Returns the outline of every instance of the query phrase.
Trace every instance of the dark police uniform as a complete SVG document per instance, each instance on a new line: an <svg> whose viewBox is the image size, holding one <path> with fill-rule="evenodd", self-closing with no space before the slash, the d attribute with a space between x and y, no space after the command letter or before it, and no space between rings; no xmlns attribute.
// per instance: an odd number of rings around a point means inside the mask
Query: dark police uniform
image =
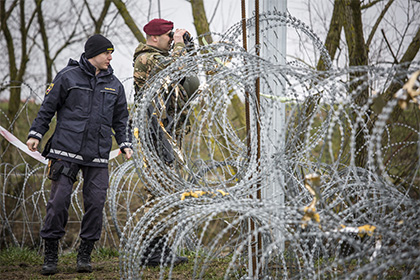
<svg viewBox="0 0 420 280"><path fill-rule="evenodd" d="M105 201L108 184L108 160L112 142L113 134L122 152L126 148L131 148L131 138L126 129L128 114L125 92L122 84L114 75L111 66L95 75L96 68L82 55L79 62L70 59L68 64L56 77L47 90L45 97L39 112L30 129L28 138L36 138L41 140L43 135L48 131L51 119L57 111L57 120L55 132L48 142L44 153L50 160L51 168L60 169L62 173L52 180L51 195L47 207L45 222L41 231L41 237L45 239L60 239L65 233L64 229L67 222L72 188L77 172L82 169L84 180L83 193L85 213L82 221L80 237L87 240L99 240L102 226L102 212Z"/></svg>

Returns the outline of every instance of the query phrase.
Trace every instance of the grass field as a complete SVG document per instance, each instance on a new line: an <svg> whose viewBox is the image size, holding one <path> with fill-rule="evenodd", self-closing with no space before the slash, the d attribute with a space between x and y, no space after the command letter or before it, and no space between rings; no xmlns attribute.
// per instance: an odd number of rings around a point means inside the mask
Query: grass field
<svg viewBox="0 0 420 280"><path fill-rule="evenodd" d="M96 279L120 279L118 251L110 249L102 248L95 250L92 254L92 259L93 273L76 273L76 252L69 252L63 253L59 256L58 273L51 276L44 276L40 274L41 268L43 261L42 253L25 248L24 249L13 247L0 251L0 271L1 279ZM223 279L225 270L227 266L229 259L220 258L211 263L202 279ZM177 266L173 269L171 279L180 279L178 280L192 279L194 263L191 259L188 263ZM143 275L142 279L154 280L155 279L160 279L160 267L146 268L142 271ZM163 273L168 275L170 268L166 268ZM163 279L168 279L165 275Z"/></svg>

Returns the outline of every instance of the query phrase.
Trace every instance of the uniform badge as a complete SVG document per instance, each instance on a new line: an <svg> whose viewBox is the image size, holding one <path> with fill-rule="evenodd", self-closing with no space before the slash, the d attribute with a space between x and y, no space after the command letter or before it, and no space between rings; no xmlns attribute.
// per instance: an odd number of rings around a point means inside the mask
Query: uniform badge
<svg viewBox="0 0 420 280"><path fill-rule="evenodd" d="M46 90L45 94L48 95L49 93L52 89L54 85L54 83L51 83Z"/></svg>

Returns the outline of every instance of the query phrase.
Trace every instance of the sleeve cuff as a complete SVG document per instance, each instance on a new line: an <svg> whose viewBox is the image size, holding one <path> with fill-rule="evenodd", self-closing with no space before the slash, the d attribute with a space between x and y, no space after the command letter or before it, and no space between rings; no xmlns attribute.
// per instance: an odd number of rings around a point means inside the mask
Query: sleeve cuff
<svg viewBox="0 0 420 280"><path fill-rule="evenodd" d="M128 142L124 142L120 144L119 147L122 153L126 153L124 151L125 148L128 148L132 149L132 143Z"/></svg>
<svg viewBox="0 0 420 280"><path fill-rule="evenodd" d="M40 142L42 139L42 134L35 131L31 130L29 133L27 138L29 139L30 138L34 138L39 140Z"/></svg>

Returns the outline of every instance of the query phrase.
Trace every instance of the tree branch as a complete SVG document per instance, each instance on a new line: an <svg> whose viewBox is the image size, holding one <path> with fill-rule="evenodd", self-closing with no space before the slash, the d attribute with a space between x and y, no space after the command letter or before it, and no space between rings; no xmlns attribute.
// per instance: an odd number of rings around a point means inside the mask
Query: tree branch
<svg viewBox="0 0 420 280"><path fill-rule="evenodd" d="M394 59L394 63L398 64L398 60L393 51L390 44L389 45L389 41L388 41L384 31L385 30L381 29L382 34L387 45L390 52Z"/></svg>
<svg viewBox="0 0 420 280"><path fill-rule="evenodd" d="M366 47L369 48L371 42L377 30L380 23L383 19L386 13L389 9L392 4L393 4L394 0L389 0L385 7L382 11L380 15L378 17L372 29L366 42Z"/></svg>
<svg viewBox="0 0 420 280"><path fill-rule="evenodd" d="M103 24L105 18L108 12L109 8L111 4L111 0L105 0L105 3L101 13L99 17L96 22L95 33L100 33L100 30Z"/></svg>
<svg viewBox="0 0 420 280"><path fill-rule="evenodd" d="M146 42L145 38L137 26L127 9L126 5L120 0L112 0L112 1L117 8L121 16L123 17L124 21L131 31L138 41L141 42L145 43Z"/></svg>
<svg viewBox="0 0 420 280"><path fill-rule="evenodd" d="M380 2L383 2L383 0L376 0L374 1L369 3L361 6L361 10L367 9L375 5Z"/></svg>

